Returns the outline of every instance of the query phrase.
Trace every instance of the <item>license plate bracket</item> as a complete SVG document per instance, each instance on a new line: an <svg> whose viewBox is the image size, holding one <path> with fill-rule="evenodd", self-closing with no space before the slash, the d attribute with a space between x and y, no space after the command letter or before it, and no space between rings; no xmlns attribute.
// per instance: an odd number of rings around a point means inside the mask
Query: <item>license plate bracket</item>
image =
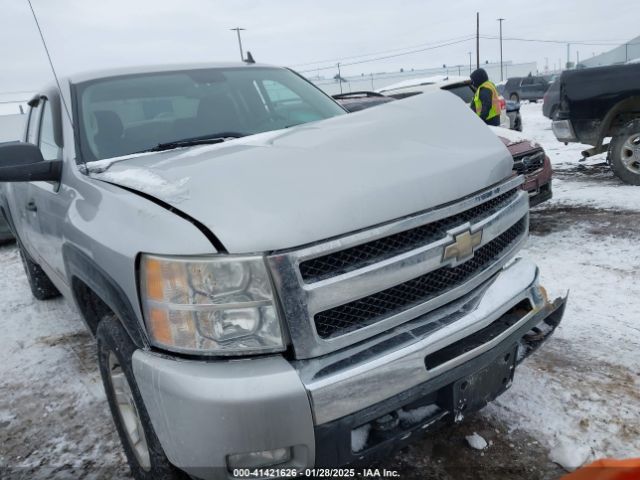
<svg viewBox="0 0 640 480"><path fill-rule="evenodd" d="M515 370L517 354L517 345L513 345L510 349L497 357L486 367L456 381L443 390L439 396L438 403L441 407L451 411L456 421L461 421L465 413L476 411L484 407L511 386Z"/></svg>

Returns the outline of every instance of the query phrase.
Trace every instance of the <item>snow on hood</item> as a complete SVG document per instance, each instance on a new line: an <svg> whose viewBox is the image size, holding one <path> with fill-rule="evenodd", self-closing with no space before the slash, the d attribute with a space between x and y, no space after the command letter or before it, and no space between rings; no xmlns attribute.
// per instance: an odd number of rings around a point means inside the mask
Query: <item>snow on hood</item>
<svg viewBox="0 0 640 480"><path fill-rule="evenodd" d="M539 147L539 144L532 140L526 138L522 136L521 132L504 128L503 127L489 126L490 129L504 142L507 147L520 143L527 142L529 143L531 148L535 148Z"/></svg>
<svg viewBox="0 0 640 480"><path fill-rule="evenodd" d="M398 102L390 102L375 108L291 128L237 139L218 144L179 149L104 161L96 168L88 167L90 177L137 190L170 204L206 225L231 253L259 252L295 247L375 225L451 202L494 185L511 175L512 159L506 148L465 105L449 93L440 90Z"/></svg>
<svg viewBox="0 0 640 480"><path fill-rule="evenodd" d="M437 85L439 88L451 84L469 82L470 78L467 76L441 75L436 75L434 76L413 78L395 83L376 90L376 92L381 93L396 89L405 88L428 85Z"/></svg>

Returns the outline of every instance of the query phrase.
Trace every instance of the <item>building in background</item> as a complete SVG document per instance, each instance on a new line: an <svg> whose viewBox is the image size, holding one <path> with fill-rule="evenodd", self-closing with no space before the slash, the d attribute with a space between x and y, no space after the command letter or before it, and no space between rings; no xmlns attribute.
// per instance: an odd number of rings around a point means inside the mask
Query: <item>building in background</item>
<svg viewBox="0 0 640 480"><path fill-rule="evenodd" d="M28 112L28 107L27 103L35 93L29 92L12 92L4 93L0 92L0 115L22 114Z"/></svg>
<svg viewBox="0 0 640 480"><path fill-rule="evenodd" d="M0 114L0 143L5 142L21 140L24 134L24 130L26 125L27 114L14 114L4 115Z"/></svg>
<svg viewBox="0 0 640 480"><path fill-rule="evenodd" d="M640 35L619 46L607 52L580 61L579 66L588 67L592 67L622 64L640 58Z"/></svg>
<svg viewBox="0 0 640 480"><path fill-rule="evenodd" d="M342 75L343 79L342 85L336 78L329 75L325 78L310 75L314 72L307 72L307 78L328 94L346 93L358 91L369 91L376 90L403 80L408 80L413 78L428 77L438 75L467 76L471 73L469 64L436 68L367 74L352 76ZM510 77L533 75L537 74L537 66L536 62L521 63L515 64L510 61L503 63L504 69L504 80ZM500 63L486 63L481 65L487 72L491 80L495 82L500 82ZM475 69L475 63L471 68Z"/></svg>

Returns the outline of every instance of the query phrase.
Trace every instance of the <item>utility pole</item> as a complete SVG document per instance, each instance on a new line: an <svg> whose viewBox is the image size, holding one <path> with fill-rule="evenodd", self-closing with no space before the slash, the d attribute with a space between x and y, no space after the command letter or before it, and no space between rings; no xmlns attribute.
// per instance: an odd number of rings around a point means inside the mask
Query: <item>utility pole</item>
<svg viewBox="0 0 640 480"><path fill-rule="evenodd" d="M244 61L244 57L241 39L241 36L240 31L242 31L246 29L244 28L237 27L235 28L229 29L232 31L236 31L237 35L240 53L241 59L241 61Z"/></svg>
<svg viewBox="0 0 640 480"><path fill-rule="evenodd" d="M470 51L468 52L469 58L469 75L471 75L472 71L472 52Z"/></svg>
<svg viewBox="0 0 640 480"><path fill-rule="evenodd" d="M549 70L549 61L548 57L545 57L545 72L548 72Z"/></svg>
<svg viewBox="0 0 640 480"><path fill-rule="evenodd" d="M567 62L566 66L567 70L569 68L570 58L570 43L567 43Z"/></svg>
<svg viewBox="0 0 640 480"><path fill-rule="evenodd" d="M502 22L506 19L502 18L498 18L497 20L499 21L500 29L499 35L500 39L500 63L501 77L501 81L505 80L504 79L503 70L503 51L502 30Z"/></svg>
<svg viewBox="0 0 640 480"><path fill-rule="evenodd" d="M479 42L479 12L477 12L477 18L476 45L476 53L477 67L475 68L480 68L480 63Z"/></svg>
<svg viewBox="0 0 640 480"><path fill-rule="evenodd" d="M577 68L580 62L580 57L579 52L580 51L576 50L576 68Z"/></svg>
<svg viewBox="0 0 640 480"><path fill-rule="evenodd" d="M340 86L340 92L342 95L343 91L342 84L342 80L340 66L340 62L337 63L338 75L338 79Z"/></svg>
<svg viewBox="0 0 640 480"><path fill-rule="evenodd" d="M625 63L628 62L629 58L628 60L628 44L625 44Z"/></svg>

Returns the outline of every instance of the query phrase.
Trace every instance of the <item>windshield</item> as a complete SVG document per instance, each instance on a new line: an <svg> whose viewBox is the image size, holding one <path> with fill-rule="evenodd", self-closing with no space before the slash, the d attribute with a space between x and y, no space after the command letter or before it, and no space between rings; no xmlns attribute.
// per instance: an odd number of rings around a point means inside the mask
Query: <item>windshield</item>
<svg viewBox="0 0 640 480"><path fill-rule="evenodd" d="M286 69L257 67L203 69L137 74L96 80L77 85L76 97L78 102L80 146L83 160L87 162L149 150L161 144L188 139L214 136L237 137L284 128L303 123L324 119L346 113L340 106L304 79Z"/></svg>

